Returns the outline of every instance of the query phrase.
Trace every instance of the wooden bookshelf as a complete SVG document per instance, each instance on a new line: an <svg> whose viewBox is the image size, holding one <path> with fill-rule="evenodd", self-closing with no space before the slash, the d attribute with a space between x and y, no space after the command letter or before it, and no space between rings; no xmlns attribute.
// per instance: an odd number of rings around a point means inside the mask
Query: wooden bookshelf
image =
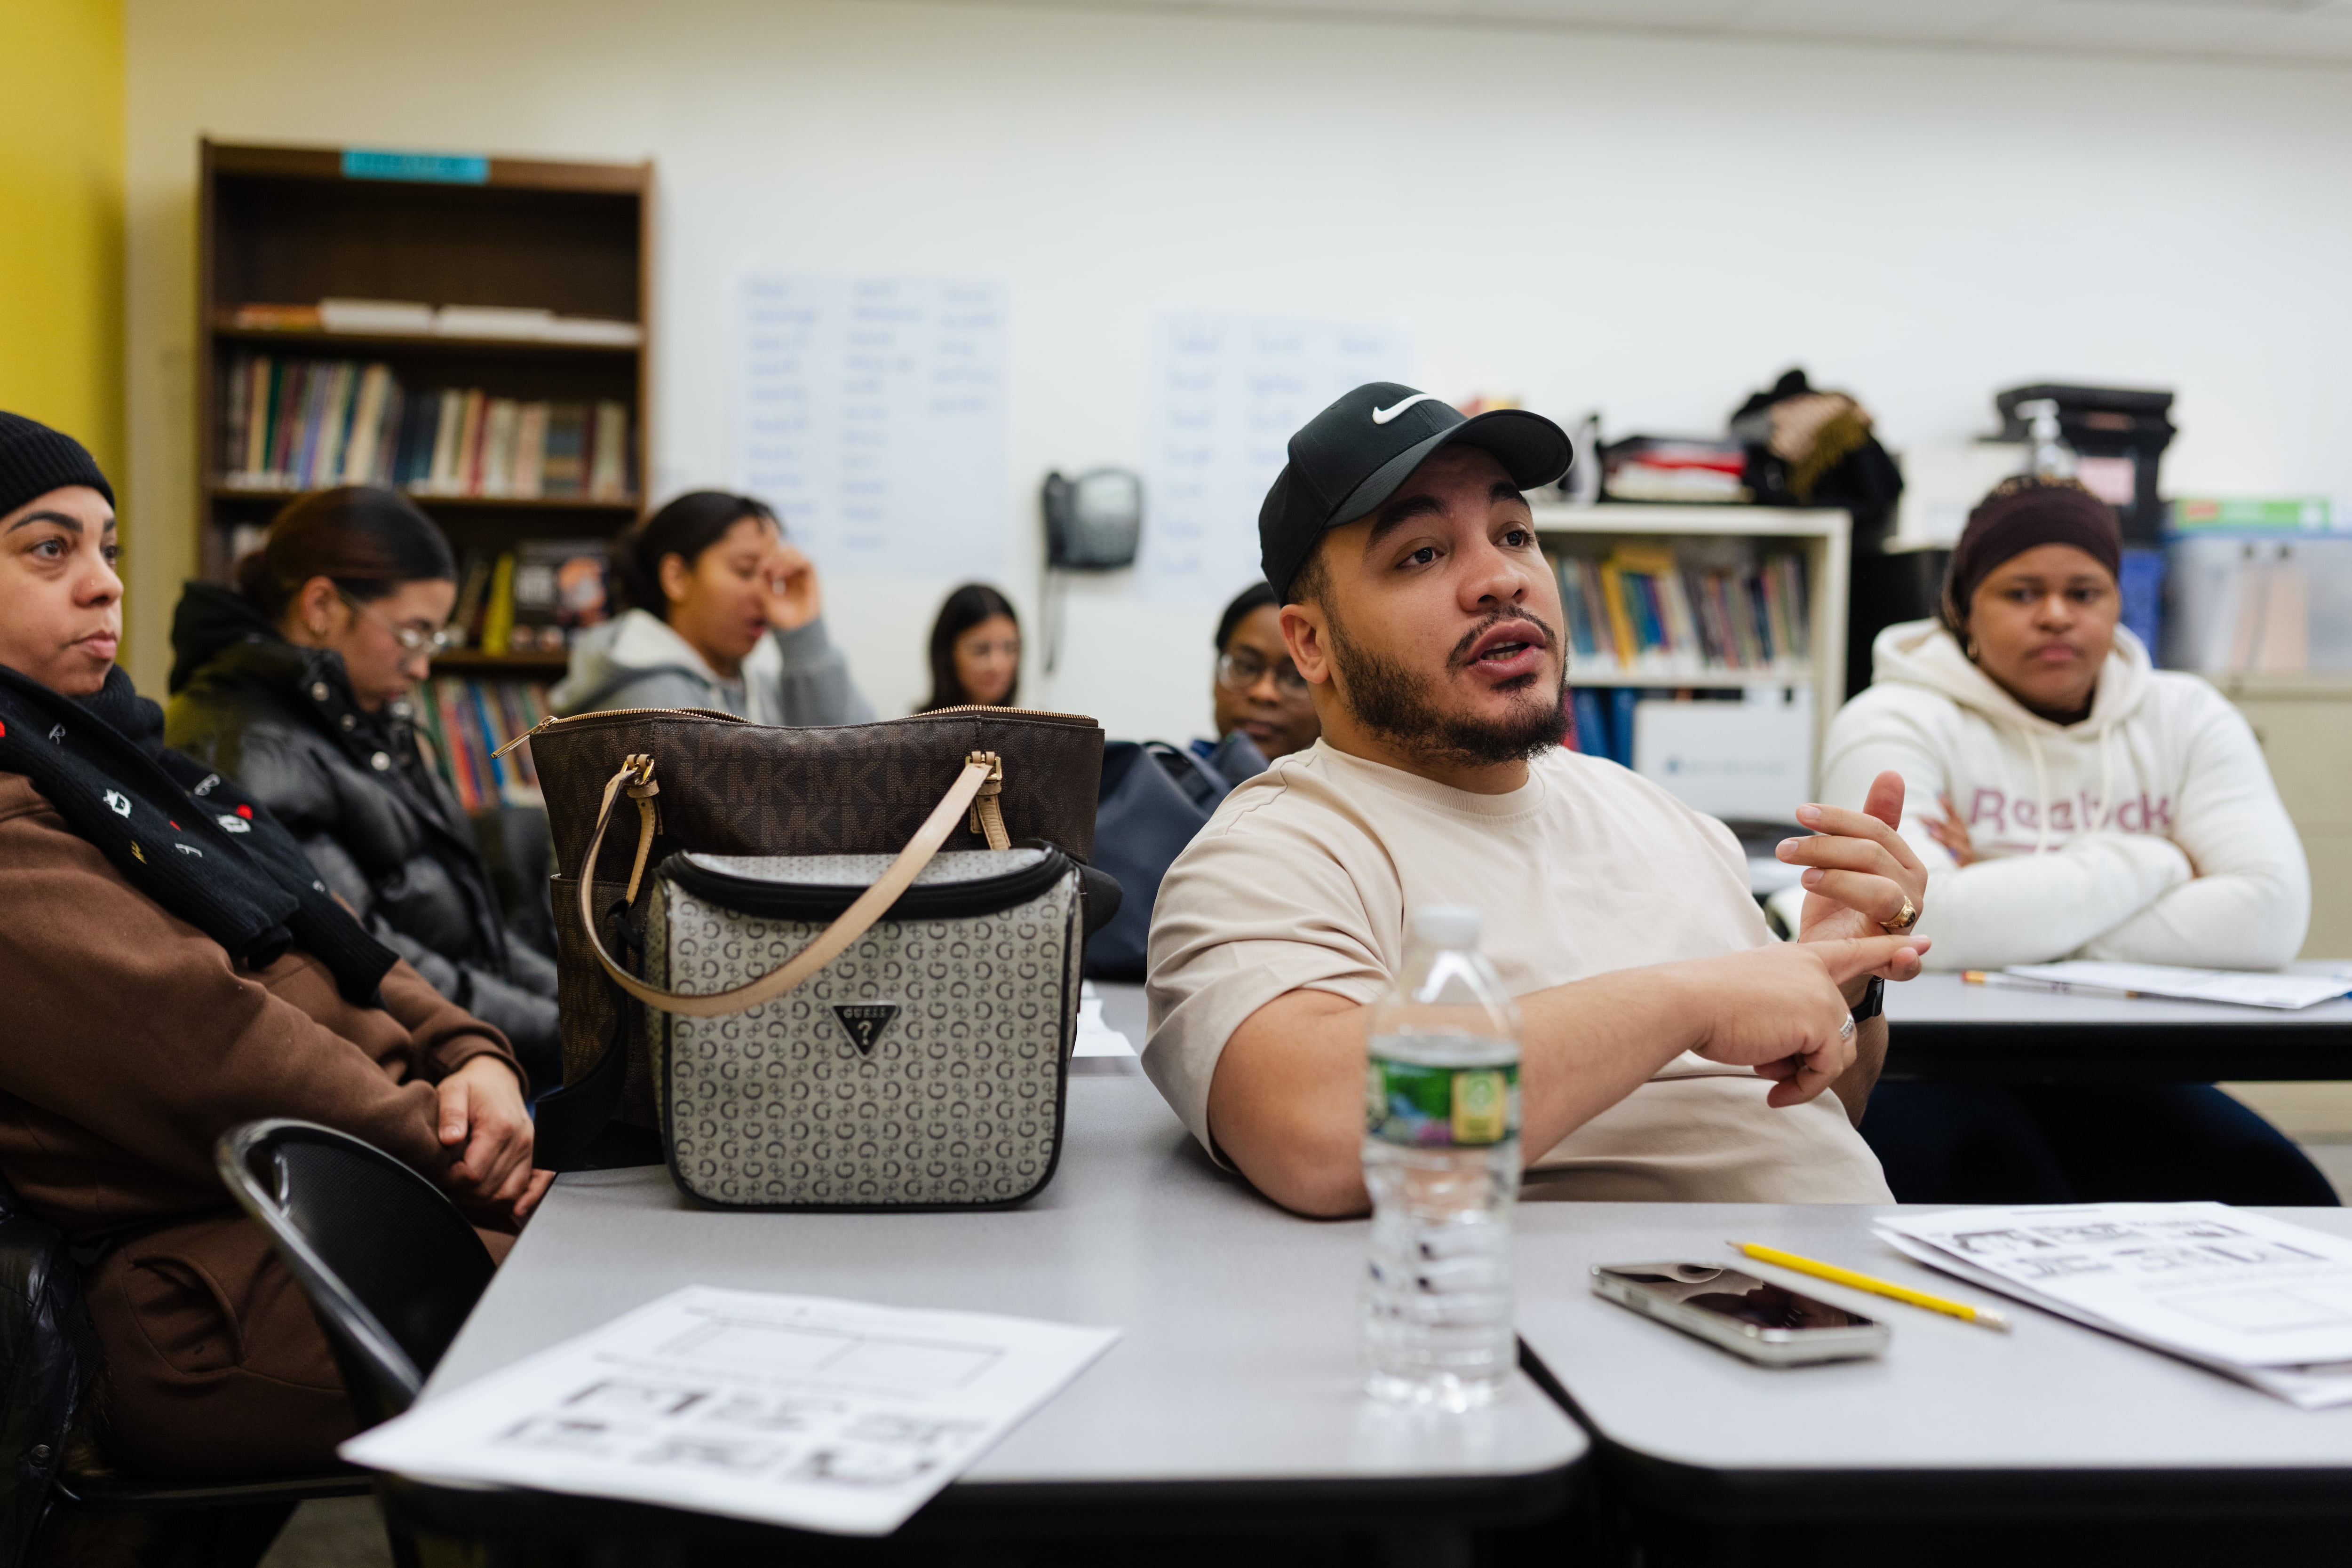
<svg viewBox="0 0 2352 1568"><path fill-rule="evenodd" d="M493 398L626 405L629 494L617 497L409 494L442 528L460 559L509 549L525 539L609 538L637 515L649 463L652 418L651 228L653 165L354 152L343 149L201 144L197 378L197 563L207 579L226 580L238 528L264 525L299 491L236 484L226 465L224 390L238 355L385 363L404 389L478 388ZM238 326L240 305L310 305L328 298L416 301L426 305L535 308L637 326L635 344ZM562 659L540 654L495 657L475 652L444 658L450 668L544 679Z"/></svg>
<svg viewBox="0 0 2352 1568"><path fill-rule="evenodd" d="M1537 533L1548 553L1605 554L1620 544L1677 544L1706 539L1748 545L1760 553L1793 552L1804 559L1807 584L1809 654L1803 665L1775 671L1712 671L1702 674L1602 671L1580 672L1570 659L1571 685L1694 690L1805 686L1811 690L1814 711L1813 753L1816 760L1826 726L1843 700L1851 518L1843 510L1784 508L1748 506L1605 503L1580 508L1544 503L1532 507Z"/></svg>

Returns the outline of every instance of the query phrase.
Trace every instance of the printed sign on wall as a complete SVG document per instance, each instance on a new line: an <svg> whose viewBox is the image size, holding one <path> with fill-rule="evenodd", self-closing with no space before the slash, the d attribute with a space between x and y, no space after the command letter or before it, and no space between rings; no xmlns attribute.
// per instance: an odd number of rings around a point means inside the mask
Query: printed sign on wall
<svg viewBox="0 0 2352 1568"><path fill-rule="evenodd" d="M1163 602L1220 604L1260 575L1257 516L1265 493L1283 466L1291 433L1342 392L1370 380L1411 381L1411 356L1405 335L1396 328L1310 319L1188 314L1163 316L1155 323L1147 446L1146 521L1138 573L1144 596Z"/></svg>
<svg viewBox="0 0 2352 1568"><path fill-rule="evenodd" d="M1007 556L1006 308L1003 287L990 282L847 277L751 271L740 278L736 484L777 507L792 537L826 570L880 576L903 575L914 562L927 575L1002 575Z"/></svg>

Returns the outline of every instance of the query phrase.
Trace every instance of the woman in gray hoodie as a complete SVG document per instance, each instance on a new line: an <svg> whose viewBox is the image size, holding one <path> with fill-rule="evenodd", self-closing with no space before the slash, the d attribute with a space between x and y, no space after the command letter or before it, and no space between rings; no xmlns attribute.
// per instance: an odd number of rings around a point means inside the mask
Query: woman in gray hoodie
<svg viewBox="0 0 2352 1568"><path fill-rule="evenodd" d="M615 577L628 609L619 618L582 636L572 651L570 671L551 695L559 716L645 706L718 708L762 725L822 726L867 722L873 710L851 682L844 656L829 642L822 615L817 574L807 556L787 542L773 510L751 497L700 490L677 497L621 535L612 547Z"/></svg>

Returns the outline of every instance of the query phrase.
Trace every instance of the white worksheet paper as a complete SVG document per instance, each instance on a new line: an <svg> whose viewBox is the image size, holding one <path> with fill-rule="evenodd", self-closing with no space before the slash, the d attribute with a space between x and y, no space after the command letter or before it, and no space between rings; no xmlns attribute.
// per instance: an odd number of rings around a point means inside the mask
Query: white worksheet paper
<svg viewBox="0 0 2352 1568"><path fill-rule="evenodd" d="M1109 1027L1103 1017L1103 1001L1089 981L1083 984L1073 1055L1076 1057L1132 1057L1137 1054L1124 1032Z"/></svg>
<svg viewBox="0 0 2352 1568"><path fill-rule="evenodd" d="M2118 1204L1973 1208L1931 1215L1883 1217L1877 1223L1882 1238L1918 1260L2084 1322L2187 1357L2308 1406L2352 1402L2352 1242L2219 1203Z"/></svg>
<svg viewBox="0 0 2352 1568"><path fill-rule="evenodd" d="M2004 972L2020 977L2100 990L2290 1010L2296 1010L2352 992L2352 976L2329 974L2225 971L2180 967L2086 960L2070 960L2045 964L2010 966Z"/></svg>
<svg viewBox="0 0 2352 1568"><path fill-rule="evenodd" d="M898 1309L833 1299L688 1287L415 1409L344 1444L339 1452L352 1463L425 1479L498 1484L646 1502L832 1533L886 1535L1116 1341L1119 1331L968 1312Z"/></svg>

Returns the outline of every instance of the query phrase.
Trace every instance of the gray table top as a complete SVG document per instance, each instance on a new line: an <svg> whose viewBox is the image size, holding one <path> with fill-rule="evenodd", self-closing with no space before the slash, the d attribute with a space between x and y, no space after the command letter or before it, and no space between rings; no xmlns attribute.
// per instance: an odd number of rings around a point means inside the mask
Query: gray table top
<svg viewBox="0 0 2352 1568"><path fill-rule="evenodd" d="M841 1296L902 1306L962 1309L1118 1326L1125 1337L977 1463L956 1488L1173 1486L1203 1489L1410 1484L1423 1498L1458 1484L1465 1496L1496 1497L1496 1482L1562 1483L1587 1451L1583 1433L1525 1375L1498 1407L1464 1416L1414 1416L1363 1396L1356 1364L1356 1291L1365 1244L1364 1223L1316 1224L1281 1213L1209 1164L1147 1081L1123 1076L1072 1077L1065 1151L1055 1178L1031 1204L1006 1211L889 1215L720 1213L692 1207L660 1169L573 1174L560 1180L427 1386L427 1400L686 1284Z"/></svg>
<svg viewBox="0 0 2352 1568"><path fill-rule="evenodd" d="M2309 1412L2193 1365L2012 1301L1914 1262L1869 1235L1873 1207L1555 1204L1522 1204L1517 1226L1520 1333L1601 1440L1628 1462L1612 1469L1664 1492L1770 1492L1790 1508L1810 1490L1853 1507L1900 1481L1943 1483L1979 1498L2013 1481L2048 1496L2081 1493L2121 1474L2184 1496L2203 1480L2213 1494L2242 1501L2266 1472L2291 1472L2286 1483L2352 1497L2352 1406ZM1788 1369L1763 1368L1590 1293L1591 1264L1680 1260L1730 1263L1890 1323L1894 1340L1883 1359ZM1957 1300L2002 1306L2016 1326L2007 1334L1739 1259L1726 1240L1758 1241ZM2352 1210L2275 1210L2311 1228L2352 1235Z"/></svg>
<svg viewBox="0 0 2352 1568"><path fill-rule="evenodd" d="M1938 972L1886 988L1885 1010L1891 1026L1916 1023L2001 1027L2057 1024L2134 1028L2151 1025L2200 1026L2225 1030L2317 1026L2352 1030L2352 998L2339 998L2293 1010L2149 998L2100 997L1966 983L1958 973ZM2288 967L2309 972L2334 971L2341 963L2298 963Z"/></svg>
<svg viewBox="0 0 2352 1568"><path fill-rule="evenodd" d="M1885 1075L1889 1080L1969 1080L2002 1082L2211 1082L2220 1080L2331 1080L2352 1078L2352 998L2338 998L2296 1011L2153 998L2110 998L1967 984L1958 973L1932 973L1885 989L1891 1048ZM1136 983L1098 982L1107 1023L1124 1031L1139 1052L1146 1041L1144 988ZM1084 1066L1095 1072L1140 1071L1134 1063L1092 1058ZM2337 964L2296 964L2294 969L2335 969Z"/></svg>
<svg viewBox="0 0 2352 1568"><path fill-rule="evenodd" d="M2103 997L1968 984L1958 974L1936 973L1886 989L1890 1050L1883 1076L1887 1080L1970 1081L2010 1083L2119 1082L2209 1083L2221 1080L2258 1081L2338 1080L2352 1077L2352 999L2338 998L2294 1010L2143 998ZM2338 965L2297 964L2297 969L2335 969Z"/></svg>

